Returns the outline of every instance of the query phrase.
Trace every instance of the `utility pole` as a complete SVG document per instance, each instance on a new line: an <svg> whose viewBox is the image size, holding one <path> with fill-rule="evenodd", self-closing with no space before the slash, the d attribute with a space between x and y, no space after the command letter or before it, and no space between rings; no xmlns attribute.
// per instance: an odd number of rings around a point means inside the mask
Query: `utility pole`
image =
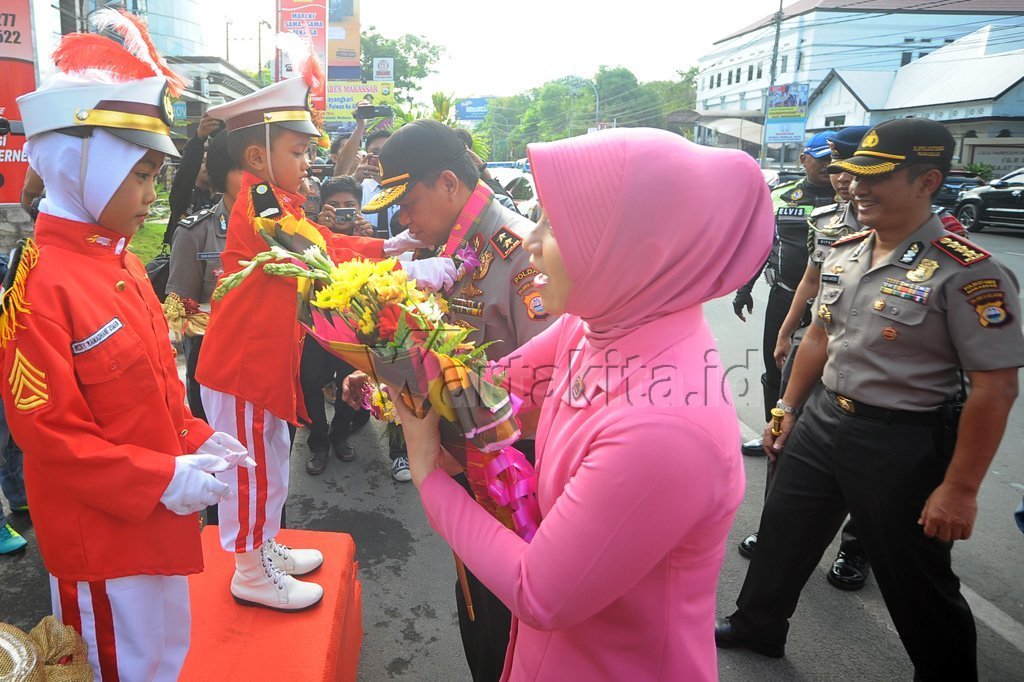
<svg viewBox="0 0 1024 682"><path fill-rule="evenodd" d="M262 29L265 25L268 29L272 29L270 23L265 20L261 19L258 26L258 65L257 78L258 82L261 87L264 85L262 75L263 66L262 57Z"/></svg>
<svg viewBox="0 0 1024 682"><path fill-rule="evenodd" d="M230 63L230 37L229 32L232 21L230 18L225 18L225 61Z"/></svg>
<svg viewBox="0 0 1024 682"><path fill-rule="evenodd" d="M784 17L783 8L783 4L784 0L780 0L779 5L779 9L775 16L774 22L775 26L775 31L774 42L770 66L770 83L769 88L765 90L762 109L764 116L762 132L762 139L760 159L760 165L764 167L767 156L767 127L768 95L771 88L776 85L778 55L782 22ZM780 169L785 155L785 145L783 144L780 156Z"/></svg>

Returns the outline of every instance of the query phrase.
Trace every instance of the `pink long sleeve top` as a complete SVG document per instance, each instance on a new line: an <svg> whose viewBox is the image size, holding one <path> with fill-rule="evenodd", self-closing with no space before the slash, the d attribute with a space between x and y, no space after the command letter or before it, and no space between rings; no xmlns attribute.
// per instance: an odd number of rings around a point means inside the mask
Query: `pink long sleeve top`
<svg viewBox="0 0 1024 682"><path fill-rule="evenodd" d="M646 324L597 349L589 343L582 320L569 314L506 359L513 389L529 406L543 403L537 436L538 499L543 520L530 544L497 522L440 469L426 477L420 491L428 519L475 575L509 607L513 615L511 638L503 675L504 680L717 680L717 661L714 640L715 591L728 533L743 495L744 473L738 450L739 430L715 343L698 305ZM536 385L535 377L552 373L551 383Z"/></svg>

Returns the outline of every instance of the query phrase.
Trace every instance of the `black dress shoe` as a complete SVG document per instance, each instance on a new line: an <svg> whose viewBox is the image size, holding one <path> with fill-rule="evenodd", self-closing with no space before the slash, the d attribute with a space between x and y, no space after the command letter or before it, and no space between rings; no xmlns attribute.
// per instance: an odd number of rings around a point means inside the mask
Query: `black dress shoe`
<svg viewBox="0 0 1024 682"><path fill-rule="evenodd" d="M311 475L319 475L323 473L327 466L330 444L324 441L312 439L306 443L310 451L310 456L307 460L305 465L307 473Z"/></svg>
<svg viewBox="0 0 1024 682"><path fill-rule="evenodd" d="M757 540L757 534L756 532L749 535L738 544L739 553L746 558L751 558L756 548Z"/></svg>
<svg viewBox="0 0 1024 682"><path fill-rule="evenodd" d="M356 460L356 453L354 449L348 441L348 432L340 429L331 432L330 436L331 446L336 457L341 461L346 462L350 462Z"/></svg>
<svg viewBox="0 0 1024 682"><path fill-rule="evenodd" d="M754 457L767 456L763 449L763 442L762 438L757 438L742 444L741 449L742 456Z"/></svg>
<svg viewBox="0 0 1024 682"><path fill-rule="evenodd" d="M870 565L866 556L860 553L850 552L840 550L834 562L827 575L828 582L836 588L847 591L855 591L861 589L865 585L870 572Z"/></svg>
<svg viewBox="0 0 1024 682"><path fill-rule="evenodd" d="M716 620L715 635L715 643L718 648L743 648L767 657L780 658L785 655L785 642L775 643L759 640L747 634L734 630L729 618Z"/></svg>

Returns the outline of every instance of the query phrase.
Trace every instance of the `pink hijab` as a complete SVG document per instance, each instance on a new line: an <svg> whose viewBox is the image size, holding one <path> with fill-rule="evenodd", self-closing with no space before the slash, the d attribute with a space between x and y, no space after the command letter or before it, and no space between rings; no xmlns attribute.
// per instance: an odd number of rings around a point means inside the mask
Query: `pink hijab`
<svg viewBox="0 0 1024 682"><path fill-rule="evenodd" d="M573 286L567 302L567 312L581 317L587 323L587 337L594 346L604 346L651 321L730 293L747 281L766 260L773 236L773 213L769 190L757 163L744 152L699 146L669 131L635 128L610 130L549 143L529 144L528 152L541 203L546 210Z"/></svg>

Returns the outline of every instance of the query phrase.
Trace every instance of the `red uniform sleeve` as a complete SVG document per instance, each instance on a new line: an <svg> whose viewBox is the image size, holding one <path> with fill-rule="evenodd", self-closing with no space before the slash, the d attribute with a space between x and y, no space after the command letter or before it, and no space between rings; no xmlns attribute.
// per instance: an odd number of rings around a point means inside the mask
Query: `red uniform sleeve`
<svg viewBox="0 0 1024 682"><path fill-rule="evenodd" d="M383 250L384 240L377 238L355 236L335 233L317 223L313 223L323 235L327 243L327 253L335 263L341 263L359 258L381 260L385 257Z"/></svg>
<svg viewBox="0 0 1024 682"><path fill-rule="evenodd" d="M106 440L88 405L75 376L69 331L36 312L19 318L23 327L7 346L4 358L4 376L9 378L2 392L11 433L35 467L39 468L50 482L79 502L131 522L143 521L153 512L173 475L174 456L135 445L117 445ZM194 418L197 437L210 430L208 426Z"/></svg>

